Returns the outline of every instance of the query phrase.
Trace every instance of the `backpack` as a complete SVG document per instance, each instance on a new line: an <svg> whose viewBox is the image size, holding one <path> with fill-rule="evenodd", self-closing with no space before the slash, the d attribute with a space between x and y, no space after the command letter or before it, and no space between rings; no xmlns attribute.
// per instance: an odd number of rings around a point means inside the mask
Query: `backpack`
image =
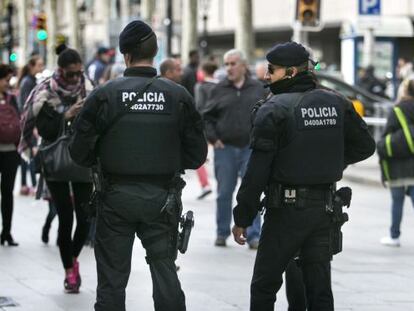
<svg viewBox="0 0 414 311"><path fill-rule="evenodd" d="M20 123L20 119L17 111L15 107L11 103L12 96L9 94L6 95L6 101L4 104L0 104L0 144L16 144L19 142L21 133Z"/></svg>

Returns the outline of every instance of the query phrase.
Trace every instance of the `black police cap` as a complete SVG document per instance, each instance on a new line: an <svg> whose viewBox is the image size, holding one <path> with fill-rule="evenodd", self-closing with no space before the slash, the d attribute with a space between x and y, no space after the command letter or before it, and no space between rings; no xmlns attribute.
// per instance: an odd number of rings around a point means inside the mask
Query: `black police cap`
<svg viewBox="0 0 414 311"><path fill-rule="evenodd" d="M308 51L302 45L295 42L285 42L287 43L278 44L271 48L267 54L266 53L266 58L269 63L285 67L296 66L300 65L308 61L310 56Z"/></svg>
<svg viewBox="0 0 414 311"><path fill-rule="evenodd" d="M124 28L120 34L119 39L119 48L121 53L124 54L138 47L141 43L145 41L154 35L155 35L151 27L147 24L140 20L136 20L131 22Z"/></svg>

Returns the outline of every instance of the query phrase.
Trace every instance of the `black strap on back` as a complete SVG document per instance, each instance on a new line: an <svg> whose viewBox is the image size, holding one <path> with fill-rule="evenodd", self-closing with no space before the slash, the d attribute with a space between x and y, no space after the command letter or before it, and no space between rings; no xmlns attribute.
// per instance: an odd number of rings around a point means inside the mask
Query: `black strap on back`
<svg viewBox="0 0 414 311"><path fill-rule="evenodd" d="M114 118L103 131L101 134L101 136L105 135L119 120L127 114L133 104L134 103L130 103L125 106L122 106L122 109ZM155 81L155 80L159 78L161 76L156 76L148 80L147 82L140 91L137 92L141 94L144 93Z"/></svg>

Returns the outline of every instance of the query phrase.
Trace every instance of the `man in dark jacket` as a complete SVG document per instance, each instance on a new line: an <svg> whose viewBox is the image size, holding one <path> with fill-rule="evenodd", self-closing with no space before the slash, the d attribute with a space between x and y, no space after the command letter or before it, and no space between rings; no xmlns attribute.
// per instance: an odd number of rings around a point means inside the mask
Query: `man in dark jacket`
<svg viewBox="0 0 414 311"><path fill-rule="evenodd" d="M193 50L189 52L189 63L184 69L181 83L188 91L193 97L194 95L194 89L197 82L197 71L199 63L199 58L200 60L199 54L197 50Z"/></svg>
<svg viewBox="0 0 414 311"><path fill-rule="evenodd" d="M246 166L250 155L249 144L251 125L251 111L256 102L264 97L264 89L261 83L247 76L247 62L243 53L238 50L230 50L224 56L224 61L227 73L227 78L220 82L211 92L205 111L204 116L207 139L214 147L214 157L215 173L218 184L217 209L217 231L216 246L225 246L227 237L231 234L231 213L233 193L237 184L238 176L243 176L246 170ZM248 229L248 243L251 248L256 249L260 233L260 218L257 214L252 227Z"/></svg>
<svg viewBox="0 0 414 311"><path fill-rule="evenodd" d="M334 310L331 287L330 262L332 255L331 237L332 223L331 213L334 183L340 180L344 169L347 165L364 160L375 152L375 143L368 131L367 126L354 109L350 101L330 90L316 88L314 77L309 71L309 54L303 46L294 42L277 45L269 51L266 57L269 62L267 76L273 96L259 108L253 125L251 146L253 150L248 167L237 196L237 205L234 210L234 221L233 234L237 243L245 244L246 228L251 225L260 205L260 196L265 190L266 198L266 212L251 285L251 311L273 311L277 292L282 284L282 275L291 259L298 255L306 288L306 299L308 310L329 311Z"/></svg>
<svg viewBox="0 0 414 311"><path fill-rule="evenodd" d="M81 165L90 166L99 163L102 171L100 201L97 213L97 223L95 249L98 277L96 311L125 311L125 292L130 272L130 265L135 234L139 237L147 255L146 260L149 265L153 282L153 297L156 311L174 310L182 311L186 310L184 294L176 273L177 237L178 223L181 212L181 188L178 176L186 169L195 169L205 162L207 150L201 118L197 112L192 97L184 88L167 79L158 79L156 70L153 66L153 59L158 51L156 35L148 25L140 21L132 21L120 34L119 45L127 67L123 77L117 78L96 89L87 99L75 126L76 130L73 143L70 149L72 158Z"/></svg>
<svg viewBox="0 0 414 311"><path fill-rule="evenodd" d="M99 47L96 54L96 59L88 66L87 70L87 74L90 80L94 82L95 86L101 84L101 78L102 78L107 67L109 63L110 59L109 49L105 47Z"/></svg>

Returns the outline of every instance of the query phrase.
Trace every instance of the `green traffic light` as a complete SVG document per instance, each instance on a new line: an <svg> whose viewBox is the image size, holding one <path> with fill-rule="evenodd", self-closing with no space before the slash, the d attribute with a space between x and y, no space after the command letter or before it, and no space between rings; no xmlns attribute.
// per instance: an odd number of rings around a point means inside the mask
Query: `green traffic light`
<svg viewBox="0 0 414 311"><path fill-rule="evenodd" d="M316 71L320 71L321 69L321 67L319 63L317 63L314 68Z"/></svg>
<svg viewBox="0 0 414 311"><path fill-rule="evenodd" d="M10 62L16 62L17 60L17 54L13 52L13 53L10 54L9 58Z"/></svg>
<svg viewBox="0 0 414 311"><path fill-rule="evenodd" d="M38 30L37 33L37 39L41 41L43 41L47 39L48 37L47 31L42 29L43 30Z"/></svg>

